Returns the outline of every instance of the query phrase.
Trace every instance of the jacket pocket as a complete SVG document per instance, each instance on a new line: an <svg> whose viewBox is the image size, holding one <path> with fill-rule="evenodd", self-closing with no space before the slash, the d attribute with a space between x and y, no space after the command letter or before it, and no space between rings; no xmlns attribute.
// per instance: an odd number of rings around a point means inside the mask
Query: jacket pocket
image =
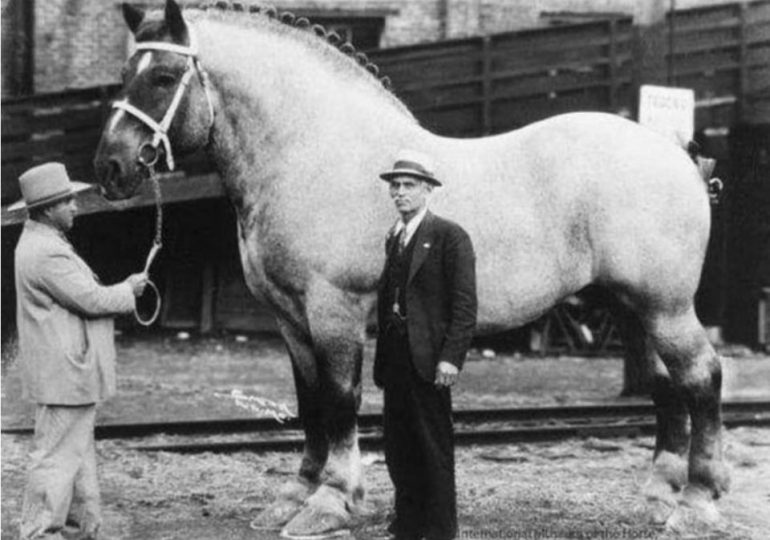
<svg viewBox="0 0 770 540"><path fill-rule="evenodd" d="M54 332L60 345L61 354L66 358L68 362L76 366L84 367L90 363L87 358L88 344L88 340L86 328L86 323L80 317L62 308L58 317L52 319Z"/></svg>

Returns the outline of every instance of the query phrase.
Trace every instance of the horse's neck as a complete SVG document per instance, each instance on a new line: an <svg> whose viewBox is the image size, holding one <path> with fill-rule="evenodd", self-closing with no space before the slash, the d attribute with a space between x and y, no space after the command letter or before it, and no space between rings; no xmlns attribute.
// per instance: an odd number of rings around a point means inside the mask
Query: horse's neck
<svg viewBox="0 0 770 540"><path fill-rule="evenodd" d="M240 28L226 28L223 23L208 22L199 25L202 64L209 73L218 101L217 116L210 153L225 181L229 194L240 210L250 207L260 199L261 190L275 189L274 182L280 181L282 190L306 189L300 183L324 170L333 171L346 169L355 174L351 161L372 159L371 152L392 153L422 131L408 112L392 98L374 86L367 73L336 72L332 63L308 51L308 45L287 36Z"/></svg>

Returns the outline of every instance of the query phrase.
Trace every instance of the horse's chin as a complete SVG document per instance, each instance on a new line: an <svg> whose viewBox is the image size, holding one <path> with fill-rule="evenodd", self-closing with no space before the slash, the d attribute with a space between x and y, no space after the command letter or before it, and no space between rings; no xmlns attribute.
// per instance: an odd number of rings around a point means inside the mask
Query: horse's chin
<svg viewBox="0 0 770 540"><path fill-rule="evenodd" d="M134 197L138 194L138 188L142 182L138 182L130 186L120 187L116 185L106 185L102 184L100 187L102 197L108 201L113 202L118 202L130 199Z"/></svg>

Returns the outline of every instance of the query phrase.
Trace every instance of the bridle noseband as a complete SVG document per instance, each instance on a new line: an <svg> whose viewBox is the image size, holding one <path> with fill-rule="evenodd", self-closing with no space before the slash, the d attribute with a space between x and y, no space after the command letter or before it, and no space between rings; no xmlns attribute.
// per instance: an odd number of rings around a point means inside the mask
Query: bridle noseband
<svg viewBox="0 0 770 540"><path fill-rule="evenodd" d="M151 42L140 42L136 44L137 51L145 50L170 52L186 56L188 59L184 73L173 97L171 104L160 122L156 121L144 112L129 103L127 98L112 103L112 108L125 111L142 122L153 131L153 138L151 143L143 143L140 147L138 155L141 163L148 167L154 166L158 158L158 147L162 143L165 151L168 170L173 172L175 164L168 134L168 130L173 120L183 96L194 73L197 73L206 96L210 117L210 130L214 122L214 110L209 90L208 75L202 67L199 58L192 30L188 29L190 46L155 41Z"/></svg>

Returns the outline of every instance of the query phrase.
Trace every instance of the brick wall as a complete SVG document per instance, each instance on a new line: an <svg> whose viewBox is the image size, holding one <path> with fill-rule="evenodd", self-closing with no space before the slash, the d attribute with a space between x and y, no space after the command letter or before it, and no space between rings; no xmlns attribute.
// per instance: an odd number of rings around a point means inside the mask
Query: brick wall
<svg viewBox="0 0 770 540"><path fill-rule="evenodd" d="M35 13L35 89L37 93L105 84L117 82L126 50L126 32L118 2L99 0L46 0L36 2Z"/></svg>
<svg viewBox="0 0 770 540"><path fill-rule="evenodd" d="M611 11L629 13L642 20L657 5L659 10L667 7L669 0L651 0L647 2L632 0L550 0L546 1L504 0L281 0L275 3L283 10L357 14L362 16L385 15L385 23L381 46L390 47L540 26L547 23L540 15L541 11ZM37 93L118 82L120 69L126 54L128 32L122 20L119 0L36 0L35 4L34 59L34 86ZM14 75L7 72L8 0L3 0L3 95L7 95L8 79ZM724 3L730 0L676 0L679 9L705 4ZM144 5L162 5L163 0L141 0ZM202 0L181 0L183 4L202 4ZM259 3L254 0L241 0L244 4Z"/></svg>

